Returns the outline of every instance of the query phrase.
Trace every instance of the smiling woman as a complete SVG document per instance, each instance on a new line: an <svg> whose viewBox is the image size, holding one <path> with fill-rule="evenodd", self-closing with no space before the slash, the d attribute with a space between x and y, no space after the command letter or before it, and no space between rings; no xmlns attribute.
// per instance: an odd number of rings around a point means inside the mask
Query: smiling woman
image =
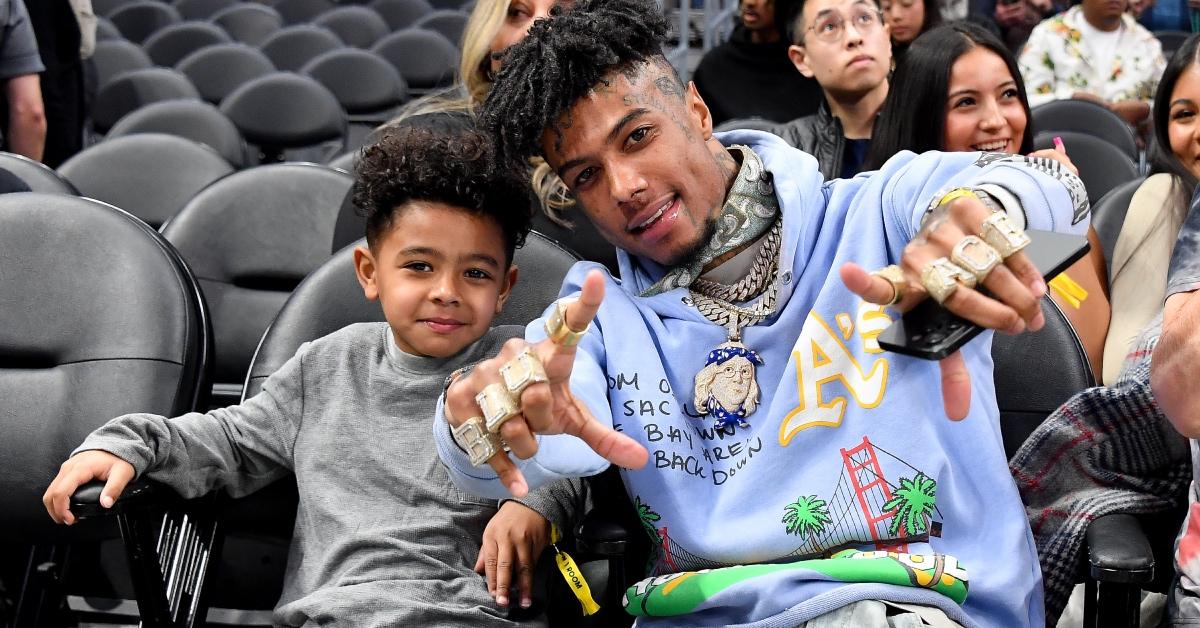
<svg viewBox="0 0 1200 628"><path fill-rule="evenodd" d="M908 150L919 153L931 150L983 150L1027 154L1032 150L1032 132L1028 129L1029 107L1025 89L1013 57L999 40L980 27L970 23L959 22L941 26L919 37L895 71L892 90L880 112L865 165L868 170L878 169L897 152Z"/></svg>

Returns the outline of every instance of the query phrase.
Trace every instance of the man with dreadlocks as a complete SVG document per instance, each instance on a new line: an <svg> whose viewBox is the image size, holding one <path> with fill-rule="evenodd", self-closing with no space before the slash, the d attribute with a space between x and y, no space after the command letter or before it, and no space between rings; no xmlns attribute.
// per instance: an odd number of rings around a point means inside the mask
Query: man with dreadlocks
<svg viewBox="0 0 1200 628"><path fill-rule="evenodd" d="M768 134L746 131L714 135L708 110L692 85L683 85L660 51L667 27L654 0L580 0L573 8L534 24L525 40L510 50L482 113L507 158L517 164L541 155L569 186L579 209L618 250L620 282L596 264L581 263L567 276L560 300L497 356L450 378L434 431L439 453L459 487L484 495L520 494L557 477L594 475L614 463L657 549L650 577L626 591L625 604L643 626L889 626L893 625L1036 626L1045 623L1035 546L1002 450L991 372L989 332L939 364L882 353L876 338L889 321L888 305L904 311L928 296L983 326L1013 333L1039 329L1045 284L1023 252L1025 227L1083 234L1089 211L1081 182L1052 162L1000 155L902 153L871 176L824 182L814 159Z"/></svg>

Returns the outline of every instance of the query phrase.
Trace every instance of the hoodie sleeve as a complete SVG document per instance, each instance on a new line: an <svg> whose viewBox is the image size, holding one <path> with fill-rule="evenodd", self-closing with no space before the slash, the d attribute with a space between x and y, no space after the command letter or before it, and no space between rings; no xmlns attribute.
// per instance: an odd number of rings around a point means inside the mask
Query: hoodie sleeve
<svg viewBox="0 0 1200 628"><path fill-rule="evenodd" d="M904 152L889 160L879 172L886 179L883 188L883 208L887 219L901 229L904 243L915 237L924 219L942 196L954 188L965 187L982 189L998 200L1010 216L1023 228L1078 234L1084 234L1090 224L1090 206L1082 181L1056 160L995 153L927 153L914 157L912 153Z"/></svg>
<svg viewBox="0 0 1200 628"><path fill-rule="evenodd" d="M523 475L531 491L557 480L595 475L605 470L609 463L581 440L571 435L537 435L538 453L528 460L512 459ZM612 425L612 416L607 397L607 380L602 368L604 352L603 331L597 322L593 322L577 349L571 380L571 390L603 425ZM438 400L434 428L434 437L437 450L451 478L459 488L469 493L495 499L510 497L506 488L501 484L492 468L486 464L479 467L472 466L466 453L454 440L445 417L444 396ZM589 267L577 267L566 276L562 296L576 296ZM530 323L526 329L526 339L531 342L538 342L545 339L544 324L546 313L542 317ZM610 291L619 289L613 282L605 288Z"/></svg>

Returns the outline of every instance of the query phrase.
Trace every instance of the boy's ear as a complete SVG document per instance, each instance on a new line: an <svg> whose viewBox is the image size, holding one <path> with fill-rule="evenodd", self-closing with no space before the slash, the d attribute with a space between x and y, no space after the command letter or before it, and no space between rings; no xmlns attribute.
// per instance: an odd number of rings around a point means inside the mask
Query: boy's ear
<svg viewBox="0 0 1200 628"><path fill-rule="evenodd" d="M788 57L799 72L804 76L810 78L814 77L814 72L808 64L807 59L806 48L802 45L792 44L788 49Z"/></svg>
<svg viewBox="0 0 1200 628"><path fill-rule="evenodd" d="M504 274L503 283L501 289L498 295L495 313L499 314L508 299L511 295L511 291L517 282L519 273L518 268L515 264L510 264L508 271Z"/></svg>
<svg viewBox="0 0 1200 628"><path fill-rule="evenodd" d="M370 301L376 301L379 297L379 290L375 280L376 264L370 249L366 246L357 246L353 252L356 276L364 292L364 296Z"/></svg>

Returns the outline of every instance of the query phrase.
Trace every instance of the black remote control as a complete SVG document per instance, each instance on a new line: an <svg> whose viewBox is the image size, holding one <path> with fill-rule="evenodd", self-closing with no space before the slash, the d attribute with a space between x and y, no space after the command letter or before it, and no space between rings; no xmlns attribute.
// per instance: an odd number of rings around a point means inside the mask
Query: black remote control
<svg viewBox="0 0 1200 628"><path fill-rule="evenodd" d="M952 313L931 298L923 301L884 330L878 337L879 344L887 350L924 359L939 360L948 356L983 331L983 328ZM1048 282L1086 254L1090 247L1086 237L1045 231L1027 230L1031 243L1023 250Z"/></svg>

